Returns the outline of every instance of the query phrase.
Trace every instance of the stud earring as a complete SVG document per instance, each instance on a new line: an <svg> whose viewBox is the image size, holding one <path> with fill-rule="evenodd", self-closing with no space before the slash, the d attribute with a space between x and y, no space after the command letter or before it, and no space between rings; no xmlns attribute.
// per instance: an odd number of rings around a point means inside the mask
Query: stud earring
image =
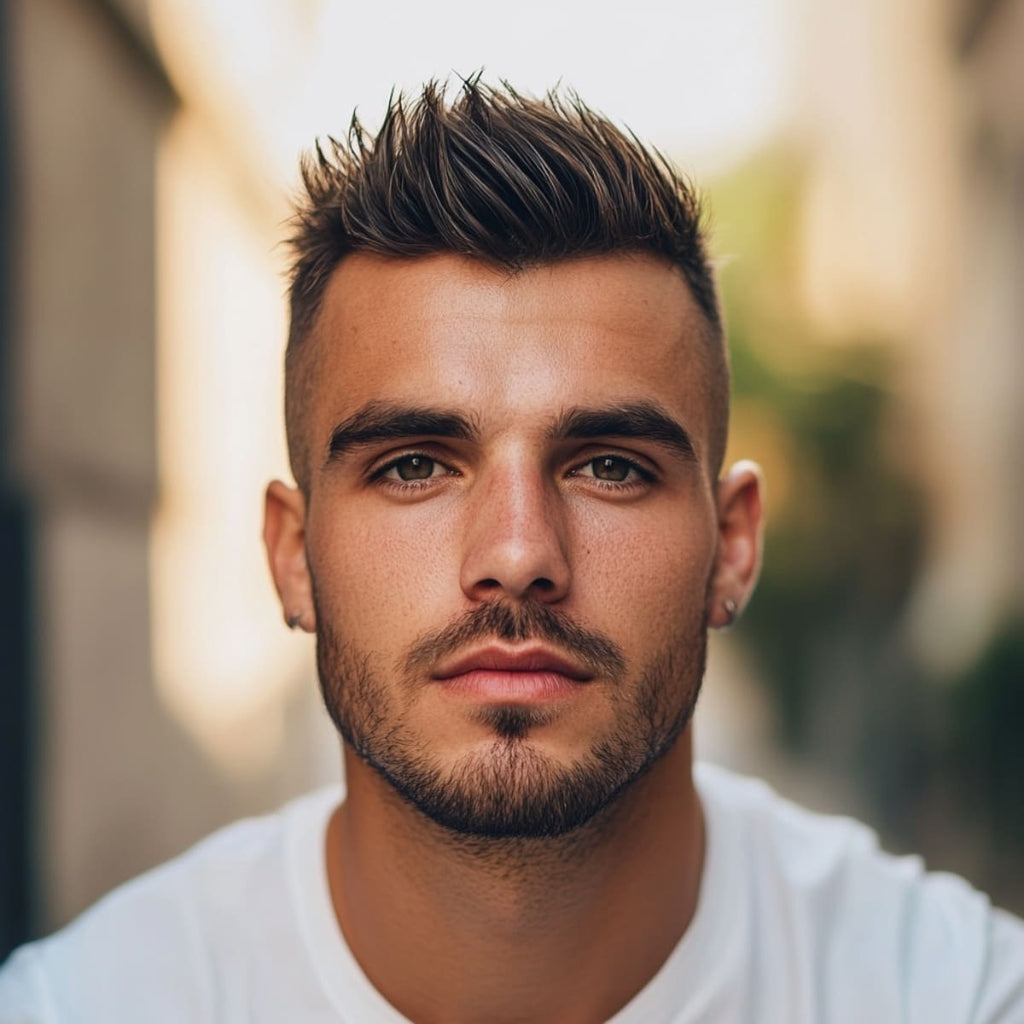
<svg viewBox="0 0 1024 1024"><path fill-rule="evenodd" d="M723 606L726 616L725 628L731 627L735 622L738 616L738 606L735 600L730 597L723 598Z"/></svg>
<svg viewBox="0 0 1024 1024"><path fill-rule="evenodd" d="M288 616L287 621L288 628L293 630L298 626L302 618L302 612L294 612Z"/></svg>

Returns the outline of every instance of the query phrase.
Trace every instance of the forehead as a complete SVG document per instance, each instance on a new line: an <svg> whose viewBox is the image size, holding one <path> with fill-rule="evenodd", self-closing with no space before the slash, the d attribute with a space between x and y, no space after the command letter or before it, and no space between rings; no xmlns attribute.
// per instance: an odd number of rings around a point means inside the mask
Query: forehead
<svg viewBox="0 0 1024 1024"><path fill-rule="evenodd" d="M318 429L374 400L466 408L486 429L489 421L502 422L514 414L549 419L568 406L654 399L684 419L697 441L707 437L705 322L679 270L647 255L614 255L543 264L513 274L470 259L448 254L401 260L359 254L345 258L329 281L312 341L315 353L314 421L326 416Z"/></svg>

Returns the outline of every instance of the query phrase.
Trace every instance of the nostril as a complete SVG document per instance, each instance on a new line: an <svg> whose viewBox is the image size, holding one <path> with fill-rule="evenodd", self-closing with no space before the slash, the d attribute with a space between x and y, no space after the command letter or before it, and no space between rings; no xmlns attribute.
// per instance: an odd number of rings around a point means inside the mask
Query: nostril
<svg viewBox="0 0 1024 1024"><path fill-rule="evenodd" d="M548 594L552 592L556 589L556 585L553 580L546 577L538 577L533 580L527 589L544 594ZM506 589L499 579L491 577L478 580L475 586L480 590L486 592Z"/></svg>

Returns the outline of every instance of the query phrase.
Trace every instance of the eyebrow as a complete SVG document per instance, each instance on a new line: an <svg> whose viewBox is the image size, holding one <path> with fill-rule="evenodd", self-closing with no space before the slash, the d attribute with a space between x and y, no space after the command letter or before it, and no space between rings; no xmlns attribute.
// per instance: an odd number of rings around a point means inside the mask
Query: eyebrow
<svg viewBox="0 0 1024 1024"><path fill-rule="evenodd" d="M469 441L477 440L480 432L471 420L457 412L426 407L404 406L375 400L368 403L333 429L328 447L328 461L339 459L358 447L419 436L446 437ZM628 438L652 441L665 445L687 462L697 461L696 450L688 432L665 411L653 403L638 402L599 408L574 407L562 413L547 433L550 440L564 440L612 438Z"/></svg>
<svg viewBox="0 0 1024 1024"><path fill-rule="evenodd" d="M398 405L374 400L368 403L333 429L328 446L328 462L340 458L355 448L381 442L419 436L432 436L475 440L479 433L473 423L463 415L450 411L429 408Z"/></svg>
<svg viewBox="0 0 1024 1024"><path fill-rule="evenodd" d="M563 413L554 424L549 436L555 440L613 438L626 438L653 441L666 446L685 461L697 462L696 448L687 430L656 404L647 402L638 402L603 408L572 408Z"/></svg>

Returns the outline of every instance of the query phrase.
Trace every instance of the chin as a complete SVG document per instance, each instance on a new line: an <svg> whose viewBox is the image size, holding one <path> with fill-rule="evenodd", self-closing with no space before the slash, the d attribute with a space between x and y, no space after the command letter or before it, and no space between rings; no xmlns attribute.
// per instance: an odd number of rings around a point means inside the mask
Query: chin
<svg viewBox="0 0 1024 1024"><path fill-rule="evenodd" d="M426 757L402 756L388 763L362 756L404 800L432 822L450 833L487 839L558 838L585 827L615 802L673 746L684 723L654 747L624 748L611 738L594 746L585 756L566 763L540 748L529 736L534 709L506 708L498 717L490 744L445 766ZM497 725L504 727L504 733L498 734Z"/></svg>

